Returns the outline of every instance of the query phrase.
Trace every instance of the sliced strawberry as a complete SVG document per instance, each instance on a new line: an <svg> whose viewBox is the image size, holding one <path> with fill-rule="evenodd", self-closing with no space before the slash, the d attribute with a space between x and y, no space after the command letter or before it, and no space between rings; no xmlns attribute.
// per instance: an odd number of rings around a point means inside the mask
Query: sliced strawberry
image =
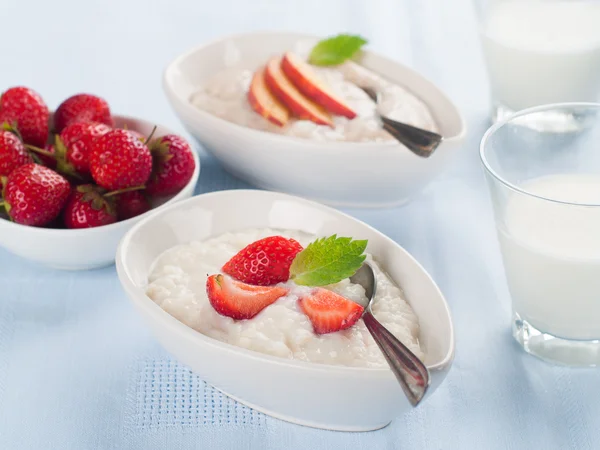
<svg viewBox="0 0 600 450"><path fill-rule="evenodd" d="M279 286L271 287L255 286L236 281L224 275L219 274L210 276L207 280L206 288L209 300L214 309L220 314L238 320L249 319L255 316L265 308L273 303L281 297L288 293L288 289Z"/></svg>
<svg viewBox="0 0 600 450"><path fill-rule="evenodd" d="M271 236L252 243L240 251L223 266L223 272L238 280L251 284L263 286L273 285L288 280L290 267L295 257L303 248L297 241L279 236Z"/></svg>
<svg viewBox="0 0 600 450"><path fill-rule="evenodd" d="M308 317L312 323L315 333L322 334L344 330L354 325L362 315L364 308L360 305L332 291L321 288L317 288L308 296L303 297L299 301L299 306Z"/></svg>

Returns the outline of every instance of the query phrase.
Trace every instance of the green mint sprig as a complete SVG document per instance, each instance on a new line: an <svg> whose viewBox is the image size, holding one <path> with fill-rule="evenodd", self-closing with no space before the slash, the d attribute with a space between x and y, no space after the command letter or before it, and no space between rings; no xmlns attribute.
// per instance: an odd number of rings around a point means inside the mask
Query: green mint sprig
<svg viewBox="0 0 600 450"><path fill-rule="evenodd" d="M361 266L366 258L364 254L368 240L354 240L349 237L338 237L333 235L326 238L320 238L308 245L304 250L297 254L290 268L290 277L297 285L312 286L323 286L336 283L353 275Z"/></svg>
<svg viewBox="0 0 600 450"><path fill-rule="evenodd" d="M315 45L309 56L309 62L314 65L323 66L339 65L346 60L351 58L360 50L363 45L367 43L367 40L358 35L340 34L339 35L322 40Z"/></svg>

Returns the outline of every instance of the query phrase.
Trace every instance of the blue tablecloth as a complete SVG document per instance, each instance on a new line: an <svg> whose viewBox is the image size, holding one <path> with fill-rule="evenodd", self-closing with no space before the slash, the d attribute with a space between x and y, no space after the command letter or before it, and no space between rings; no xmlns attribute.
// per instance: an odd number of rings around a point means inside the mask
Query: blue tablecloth
<svg viewBox="0 0 600 450"><path fill-rule="evenodd" d="M380 431L355 434L321 431L284 423L255 412L217 393L161 350L122 292L113 267L88 272L61 272L40 267L0 250L0 449L246 449L346 449L367 448L408 449L591 449L600 446L599 372L591 370L574 370L550 366L524 354L509 336L510 307L487 194L478 160L478 141L487 126L487 84L470 0L233 0L214 2L189 0L100 2L22 0L2 3L0 90L19 83L38 89L52 107L74 92L91 91L108 98L114 111L155 120L183 133L160 88L160 73L169 60L190 47L227 33L273 28L327 34L351 30L369 38L372 48L414 67L433 80L458 103L469 123L469 137L454 166L413 203L393 210L347 210L392 237L416 256L440 285L452 308L457 336L456 360L450 375L433 397L425 404ZM197 193L248 186L230 177L201 150L203 166Z"/></svg>

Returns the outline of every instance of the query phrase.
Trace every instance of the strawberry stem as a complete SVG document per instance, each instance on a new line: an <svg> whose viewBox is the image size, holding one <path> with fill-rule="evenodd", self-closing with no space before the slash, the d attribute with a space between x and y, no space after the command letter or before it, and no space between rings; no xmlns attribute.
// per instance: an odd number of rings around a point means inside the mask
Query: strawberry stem
<svg viewBox="0 0 600 450"><path fill-rule="evenodd" d="M56 155L48 151L32 145L26 143L25 147L29 150L33 152L53 159L56 160Z"/></svg>
<svg viewBox="0 0 600 450"><path fill-rule="evenodd" d="M71 172L67 172L63 170L61 170L61 167L57 166L57 172L61 174L75 179L79 181L86 181L86 178L82 175L75 171Z"/></svg>
<svg viewBox="0 0 600 450"><path fill-rule="evenodd" d="M145 189L146 185L138 185L140 186L136 186L122 189L109 192L105 194L104 193L104 197L109 197L116 196L123 193L141 190Z"/></svg>
<svg viewBox="0 0 600 450"><path fill-rule="evenodd" d="M34 154L36 153L31 153L31 155L33 159L34 163L41 165L43 165L43 163L39 156L40 155Z"/></svg>
<svg viewBox="0 0 600 450"><path fill-rule="evenodd" d="M146 145L151 139L155 133L157 129L157 126L155 125L152 130L148 137L145 140Z"/></svg>
<svg viewBox="0 0 600 450"><path fill-rule="evenodd" d="M19 140L23 141L23 140L22 136L17 127L17 122L13 121L11 125L8 121L7 121L2 124L1 128L6 131L10 132L14 134L18 137Z"/></svg>
<svg viewBox="0 0 600 450"><path fill-rule="evenodd" d="M8 204L5 200L1 200L3 201L0 201L0 210L3 209L4 211L8 216L11 221L12 221L12 217L10 216L10 212L11 208L9 202Z"/></svg>

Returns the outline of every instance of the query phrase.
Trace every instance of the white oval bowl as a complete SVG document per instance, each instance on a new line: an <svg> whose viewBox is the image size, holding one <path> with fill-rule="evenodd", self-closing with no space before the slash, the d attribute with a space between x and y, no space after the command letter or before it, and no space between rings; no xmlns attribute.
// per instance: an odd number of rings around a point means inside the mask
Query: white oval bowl
<svg viewBox="0 0 600 450"><path fill-rule="evenodd" d="M446 168L464 139L466 132L465 123L456 106L431 82L407 67L369 51L364 52L360 64L392 81L409 89L429 105L445 139L432 157L425 159L418 157L395 141L380 143L324 142L274 134L237 125L194 107L188 100L203 81L226 67L259 67L271 57L287 50L306 46L315 41L315 37L295 33L277 32L259 32L226 37L192 50L178 57L166 68L163 79L163 87L173 108L187 130L234 175L258 187L297 195L335 205L366 207L391 206L407 202L424 189L436 175Z"/></svg>
<svg viewBox="0 0 600 450"><path fill-rule="evenodd" d="M53 229L25 226L0 218L0 246L17 255L25 258L54 268L68 270L83 270L103 267L114 263L118 243L131 226L152 213L180 200L192 197L200 172L200 163L198 155L194 150L193 154L196 166L192 178L188 183L179 193L161 200L151 211L136 217L109 225L95 228L70 230L66 229ZM114 115L115 126L121 128L125 126L132 130L138 131L143 135L148 136L155 124L151 122L127 116ZM157 126L155 137L174 133L166 127Z"/></svg>
<svg viewBox="0 0 600 450"><path fill-rule="evenodd" d="M204 194L168 207L139 222L125 236L119 246L116 261L119 278L127 294L164 348L208 383L240 402L274 417L298 424L334 430L363 431L381 428L395 417L412 409L390 369L359 368L319 364L281 358L243 349L208 337L183 324L163 310L145 294L149 273L154 262L161 253L174 246L196 240L201 241L227 232L255 228L294 229L321 236L337 234L369 240L367 251L374 255L396 283L402 287L420 321L420 340L427 354L425 361L431 372L431 385L427 395L431 395L445 378L453 361L454 347L453 327L448 307L442 294L431 278L413 257L391 239L358 220L323 205L289 195L263 191L237 190Z"/></svg>

